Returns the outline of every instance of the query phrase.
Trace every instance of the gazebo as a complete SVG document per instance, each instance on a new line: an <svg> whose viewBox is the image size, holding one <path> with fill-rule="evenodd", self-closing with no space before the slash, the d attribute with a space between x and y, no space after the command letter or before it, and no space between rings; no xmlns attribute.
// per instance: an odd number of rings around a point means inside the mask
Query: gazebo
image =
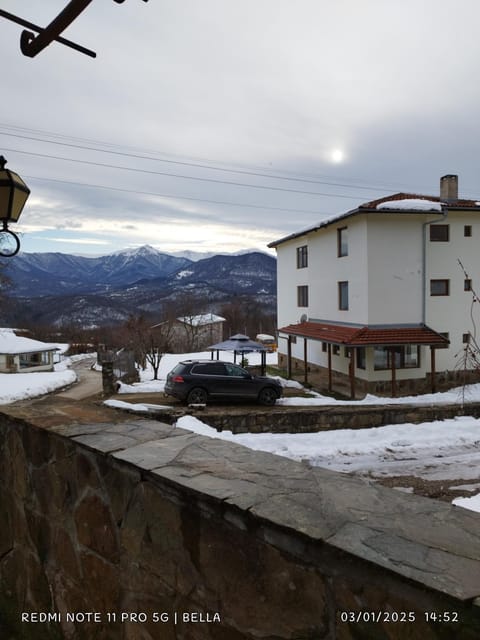
<svg viewBox="0 0 480 640"><path fill-rule="evenodd" d="M236 334L228 339L220 343L208 347L207 350L212 352L212 359L214 359L214 352L217 351L217 361L219 358L219 351L229 351L234 353L234 363L236 363L237 354L241 354L243 359L244 354L248 353L257 352L261 352L261 375L265 375L266 363L266 354L268 350L265 346L257 342L253 341L247 336L243 334Z"/></svg>

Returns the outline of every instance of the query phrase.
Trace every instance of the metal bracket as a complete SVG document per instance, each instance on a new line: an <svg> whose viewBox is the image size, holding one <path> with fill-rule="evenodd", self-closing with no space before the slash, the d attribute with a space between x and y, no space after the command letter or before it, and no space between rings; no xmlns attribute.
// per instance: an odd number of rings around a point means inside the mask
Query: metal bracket
<svg viewBox="0 0 480 640"><path fill-rule="evenodd" d="M40 27L32 23L0 9L0 16L27 28L37 32L37 35L31 31L26 30L22 32L20 40L20 47L23 54L29 57L34 57L45 48L54 41L56 41L62 44L94 58L97 56L95 52L62 37L60 35L87 7L93 0L71 0L63 11L45 28ZM113 0L119 4L124 2L124 0ZM146 2L149 0L142 0Z"/></svg>

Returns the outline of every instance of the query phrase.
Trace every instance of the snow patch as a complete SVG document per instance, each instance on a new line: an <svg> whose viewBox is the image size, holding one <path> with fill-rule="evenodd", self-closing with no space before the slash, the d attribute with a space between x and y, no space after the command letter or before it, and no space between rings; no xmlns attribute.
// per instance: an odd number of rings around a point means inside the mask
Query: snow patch
<svg viewBox="0 0 480 640"><path fill-rule="evenodd" d="M453 504L460 507L478 512L480 512L480 494L477 494L476 496L464 498L458 498L453 500Z"/></svg>
<svg viewBox="0 0 480 640"><path fill-rule="evenodd" d="M411 198L413 199L389 200L377 205L377 210L391 209L414 210L419 210L428 211L432 210L442 212L442 203L440 202L423 199L419 199Z"/></svg>

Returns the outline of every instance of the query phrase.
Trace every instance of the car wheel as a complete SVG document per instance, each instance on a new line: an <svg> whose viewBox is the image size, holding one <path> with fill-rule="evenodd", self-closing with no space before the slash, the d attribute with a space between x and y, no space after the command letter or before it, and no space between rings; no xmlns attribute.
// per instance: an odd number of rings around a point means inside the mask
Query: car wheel
<svg viewBox="0 0 480 640"><path fill-rule="evenodd" d="M194 388L188 393L187 400L187 404L207 404L207 392L202 388Z"/></svg>
<svg viewBox="0 0 480 640"><path fill-rule="evenodd" d="M259 403L263 405L270 406L274 405L277 399L277 394L274 389L270 387L266 387L260 391L258 398Z"/></svg>

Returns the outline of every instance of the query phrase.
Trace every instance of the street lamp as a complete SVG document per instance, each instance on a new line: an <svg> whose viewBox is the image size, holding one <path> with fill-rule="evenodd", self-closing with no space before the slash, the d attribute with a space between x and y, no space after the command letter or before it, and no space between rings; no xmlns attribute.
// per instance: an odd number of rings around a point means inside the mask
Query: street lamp
<svg viewBox="0 0 480 640"><path fill-rule="evenodd" d="M2 156L0 156L0 222L4 225L0 232L0 257L11 257L17 254L20 248L20 242L16 234L8 229L8 224L12 222L17 222L28 198L30 193L29 189L22 179L16 173L5 168L7 160Z"/></svg>

